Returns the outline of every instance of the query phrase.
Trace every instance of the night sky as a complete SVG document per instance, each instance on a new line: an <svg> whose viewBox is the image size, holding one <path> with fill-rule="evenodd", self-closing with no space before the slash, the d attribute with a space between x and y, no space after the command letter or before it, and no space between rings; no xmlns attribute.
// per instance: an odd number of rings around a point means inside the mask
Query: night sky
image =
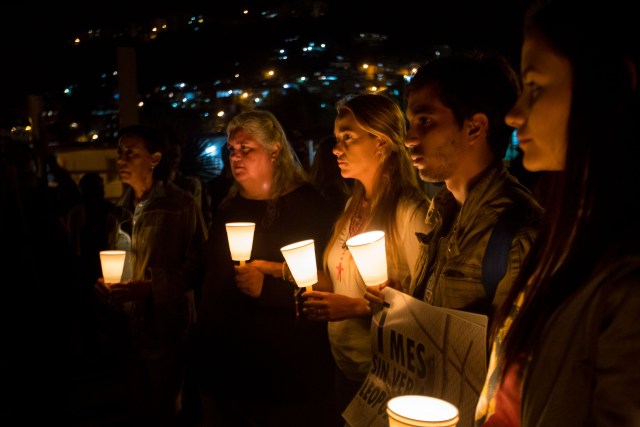
<svg viewBox="0 0 640 427"><path fill-rule="evenodd" d="M221 19L227 16L238 16L241 4L258 5L287 3L292 7L309 5L309 0L279 1L254 1L242 2L235 0L222 7L219 1L211 2L213 6L203 7L201 2L181 1L178 8L144 1L132 2L108 2L102 7L93 2L80 11L73 5L67 6L58 2L36 8L34 4L21 4L0 16L0 52L3 81L3 112L8 108L20 108L28 94L40 93L82 77L90 78L114 58L114 46L94 44L90 49L81 50L70 45L71 36L87 29L102 26L116 27L174 13L190 13L215 14ZM388 35L396 52L404 49L418 51L424 47L439 43L462 47L491 48L502 52L513 61L517 61L520 43L520 28L525 0L459 0L388 2L388 6L382 7L371 1L327 0L330 18L313 31L330 33L335 36L368 32L379 32ZM214 36L205 40L185 39L181 47L179 41L173 46L147 50L147 56L158 55L142 71L149 74L138 78L152 80L154 73L164 73L169 77L187 81L220 67L238 52L262 48L257 42L268 39L263 28L253 27L247 28L229 24L211 32ZM284 34L295 29L284 27L279 29Z"/></svg>

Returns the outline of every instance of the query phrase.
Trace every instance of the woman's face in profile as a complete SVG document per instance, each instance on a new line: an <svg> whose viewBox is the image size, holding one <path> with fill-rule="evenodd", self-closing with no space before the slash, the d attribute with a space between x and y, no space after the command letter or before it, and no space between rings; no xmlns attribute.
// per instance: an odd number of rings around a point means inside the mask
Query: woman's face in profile
<svg viewBox="0 0 640 427"><path fill-rule="evenodd" d="M552 49L545 39L540 34L530 34L525 37L521 53L521 74L523 85L523 90L516 103L505 118L507 124L517 129L517 135L523 154L523 166L530 171L557 171L565 169L568 121L572 97L572 68L569 60Z"/></svg>
<svg viewBox="0 0 640 427"><path fill-rule="evenodd" d="M381 165L380 158L375 154L379 151L378 146L378 138L365 130L359 125L352 113L349 111L345 114L339 115L334 124L334 131L336 143L333 149L333 153L337 158L337 162L343 178L353 178L361 181L372 180Z"/></svg>
<svg viewBox="0 0 640 427"><path fill-rule="evenodd" d="M259 187L264 185L267 191L273 176L275 160L275 153L270 153L250 134L244 130L240 129L229 137L227 144L232 175L239 185L245 189L249 187L254 188Z"/></svg>

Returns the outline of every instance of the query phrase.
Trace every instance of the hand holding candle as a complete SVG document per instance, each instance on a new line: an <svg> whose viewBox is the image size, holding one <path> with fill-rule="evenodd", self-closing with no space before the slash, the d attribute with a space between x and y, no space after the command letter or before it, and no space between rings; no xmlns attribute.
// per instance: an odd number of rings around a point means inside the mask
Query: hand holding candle
<svg viewBox="0 0 640 427"><path fill-rule="evenodd" d="M233 261L239 261L242 266L249 258L250 260L255 228L255 223L251 222L236 222L232 223L226 223L225 225L228 238L231 255Z"/></svg>
<svg viewBox="0 0 640 427"><path fill-rule="evenodd" d="M122 250L108 250L99 252L104 283L120 283L123 271L126 255L126 251Z"/></svg>

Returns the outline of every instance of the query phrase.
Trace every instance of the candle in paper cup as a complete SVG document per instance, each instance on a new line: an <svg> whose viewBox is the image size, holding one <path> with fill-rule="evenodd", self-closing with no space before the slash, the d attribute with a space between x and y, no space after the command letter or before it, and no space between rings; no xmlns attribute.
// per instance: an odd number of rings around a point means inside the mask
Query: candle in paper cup
<svg viewBox="0 0 640 427"><path fill-rule="evenodd" d="M388 280L385 241L385 235L383 231L369 231L352 237L345 242L366 285L371 286L381 285Z"/></svg>
<svg viewBox="0 0 640 427"><path fill-rule="evenodd" d="M282 247L281 251L297 285L300 287L309 287L318 282L314 240L310 239L298 242Z"/></svg>
<svg viewBox="0 0 640 427"><path fill-rule="evenodd" d="M456 406L444 400L428 396L416 395L405 395L392 398L387 402L387 413L389 421L389 427L456 427L459 419L459 412Z"/></svg>
<svg viewBox="0 0 640 427"><path fill-rule="evenodd" d="M107 250L99 252L104 282L107 283L118 283L121 281L126 255L126 251L122 250Z"/></svg>
<svg viewBox="0 0 640 427"><path fill-rule="evenodd" d="M255 228L255 223L251 222L234 222L225 224L231 255L233 261L238 261L242 264L251 257L251 253Z"/></svg>

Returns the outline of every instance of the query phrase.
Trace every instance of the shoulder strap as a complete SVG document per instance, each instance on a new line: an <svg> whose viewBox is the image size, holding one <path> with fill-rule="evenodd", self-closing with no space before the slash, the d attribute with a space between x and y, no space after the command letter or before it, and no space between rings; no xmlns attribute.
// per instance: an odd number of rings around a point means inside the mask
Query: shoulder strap
<svg viewBox="0 0 640 427"><path fill-rule="evenodd" d="M514 207L503 212L499 217L490 237L483 257L482 272L482 283L489 301L493 301L494 296L500 281L505 275L508 263L508 259L512 241L524 218L522 210Z"/></svg>

